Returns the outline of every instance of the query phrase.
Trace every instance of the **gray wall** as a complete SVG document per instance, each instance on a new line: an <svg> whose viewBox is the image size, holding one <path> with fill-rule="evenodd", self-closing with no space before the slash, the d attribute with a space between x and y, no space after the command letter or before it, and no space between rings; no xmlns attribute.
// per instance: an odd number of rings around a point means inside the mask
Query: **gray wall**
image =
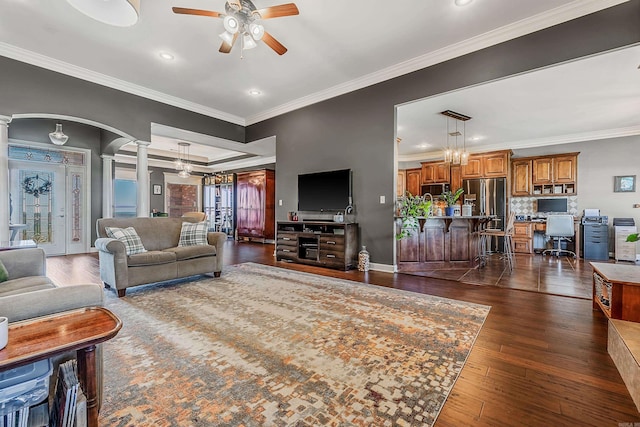
<svg viewBox="0 0 640 427"><path fill-rule="evenodd" d="M343 168L352 168L354 180L353 190L356 209L355 219L361 227L361 244L366 245L374 263L394 264L392 228L394 209L392 201L395 197L394 178L394 109L395 105L588 55L640 42L640 0L634 0L618 6L559 25L354 92L316 104L249 126L247 130L247 140L251 141L273 135L277 135L276 199L283 200L283 206L276 206L277 220L285 220L287 212L297 208L297 174ZM381 195L386 197L387 203L382 205L378 202Z"/></svg>
<svg viewBox="0 0 640 427"><path fill-rule="evenodd" d="M150 123L157 123L231 140L245 142L245 131L244 127L161 103L27 64L0 56L0 115L4 115L44 113L77 117L110 126L143 141L150 141Z"/></svg>
<svg viewBox="0 0 640 427"><path fill-rule="evenodd" d="M277 206L277 219L285 219L287 211L294 210L297 204L297 174L302 173L343 168L352 168L354 179L353 187L356 212L354 219L360 223L362 244L367 245L374 263L393 264L394 241L392 234L394 187L394 107L398 104L607 50L640 42L640 0L633 0L618 6L418 71L256 124L246 128L214 119L9 59L0 57L0 116L21 113L46 113L74 116L102 123L146 141L150 141L150 123L154 122L242 142L275 135L277 139L276 199L283 199L283 206ZM101 200L99 179L94 186L94 200ZM382 205L378 202L382 194L388 202Z"/></svg>

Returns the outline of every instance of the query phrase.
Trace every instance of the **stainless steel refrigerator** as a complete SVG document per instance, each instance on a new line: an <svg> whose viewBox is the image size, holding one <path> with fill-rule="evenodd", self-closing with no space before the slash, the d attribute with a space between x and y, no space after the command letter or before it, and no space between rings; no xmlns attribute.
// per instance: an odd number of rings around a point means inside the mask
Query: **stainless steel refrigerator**
<svg viewBox="0 0 640 427"><path fill-rule="evenodd" d="M504 230L506 217L506 205L507 201L506 196L506 178L484 178L482 179L469 179L463 180L463 203L472 204L472 215L495 215L496 219L489 225L492 228L498 228ZM500 238L493 250L502 251L502 238Z"/></svg>

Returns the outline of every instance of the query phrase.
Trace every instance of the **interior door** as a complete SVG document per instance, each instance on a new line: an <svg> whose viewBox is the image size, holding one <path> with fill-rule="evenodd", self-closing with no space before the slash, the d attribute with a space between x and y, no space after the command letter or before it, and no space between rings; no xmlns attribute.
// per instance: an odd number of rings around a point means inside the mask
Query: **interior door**
<svg viewBox="0 0 640 427"><path fill-rule="evenodd" d="M17 233L16 240L32 239L43 249L47 255L58 255L66 253L66 222L65 218L66 202L66 169L64 165L58 164L42 164L34 162L22 162L13 160L9 162L10 168L10 217L11 224L22 224L26 226Z"/></svg>

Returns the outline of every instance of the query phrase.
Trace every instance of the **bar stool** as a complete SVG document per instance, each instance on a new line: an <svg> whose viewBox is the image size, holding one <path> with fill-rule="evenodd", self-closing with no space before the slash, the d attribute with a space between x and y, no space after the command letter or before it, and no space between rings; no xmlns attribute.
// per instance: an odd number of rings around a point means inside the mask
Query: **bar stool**
<svg viewBox="0 0 640 427"><path fill-rule="evenodd" d="M510 271L512 271L514 262L513 247L512 237L514 228L515 212L510 212L506 225L504 230L496 229L490 229L488 228L479 232L479 257L482 266L488 258L488 254L487 249L491 238L498 237L503 237L503 242L504 250L502 259L506 260Z"/></svg>

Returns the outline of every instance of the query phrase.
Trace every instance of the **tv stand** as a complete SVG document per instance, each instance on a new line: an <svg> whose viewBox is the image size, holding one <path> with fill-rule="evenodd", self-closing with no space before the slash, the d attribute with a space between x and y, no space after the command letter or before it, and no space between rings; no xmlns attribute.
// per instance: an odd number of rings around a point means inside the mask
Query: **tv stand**
<svg viewBox="0 0 640 427"><path fill-rule="evenodd" d="M355 267L356 262L358 239L358 223L340 223L324 221L277 221L276 250L276 259L337 269L346 270Z"/></svg>

